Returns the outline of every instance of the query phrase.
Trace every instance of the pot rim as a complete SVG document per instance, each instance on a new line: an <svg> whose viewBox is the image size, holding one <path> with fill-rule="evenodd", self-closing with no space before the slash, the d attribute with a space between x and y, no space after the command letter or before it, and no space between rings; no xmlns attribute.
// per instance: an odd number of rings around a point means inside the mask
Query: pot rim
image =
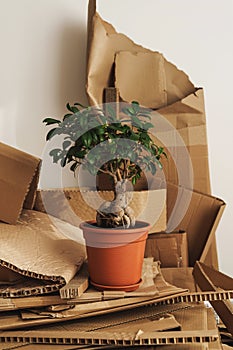
<svg viewBox="0 0 233 350"><path fill-rule="evenodd" d="M119 234L123 234L125 232L126 234L135 233L139 233L143 230L149 231L151 227L151 224L147 222L138 220L137 219L135 227L125 228L121 227L113 228L108 228L100 227L95 225L96 221L94 220L90 221L86 221L82 222L79 226L82 230L87 230L93 232L101 231L101 233L112 233L117 234L115 233L119 232Z"/></svg>

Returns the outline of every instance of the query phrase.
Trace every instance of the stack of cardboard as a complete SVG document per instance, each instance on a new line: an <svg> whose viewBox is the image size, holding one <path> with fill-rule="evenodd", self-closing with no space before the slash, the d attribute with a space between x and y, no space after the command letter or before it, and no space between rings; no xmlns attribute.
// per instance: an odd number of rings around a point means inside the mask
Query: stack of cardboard
<svg viewBox="0 0 233 350"><path fill-rule="evenodd" d="M193 175L193 186L176 168L184 154L181 146L174 143L173 133L168 134L172 144L166 143L169 159L165 172L167 183L167 204L160 216L160 221L148 238L142 274L143 284L135 292L96 291L89 286L84 243L78 226L79 221L69 209L69 205L78 210L81 202L74 204L79 196L79 189L50 191L37 191L40 159L0 143L0 239L0 349L11 349L19 347L27 349L154 349L204 349L223 349L213 309L205 306L204 301L210 301L226 327L225 334L233 334L233 310L230 301L233 295L233 280L218 271L215 232L225 206L224 201L211 195L210 189L203 90L195 88L186 75L160 55L135 44L125 36L117 33L111 25L103 21L95 11L95 0L89 0L89 27L87 81L87 93L92 104L103 104L103 93L106 88L114 86L113 90L106 90L106 96L116 102L119 93L121 100L128 101L137 99L141 104L157 110L178 132L188 152L191 163L188 173ZM141 86L133 83L135 68L140 75ZM157 79L159 85L152 84L153 89L145 89L151 79ZM164 218L167 214L167 232L156 233L164 229ZM105 55L98 55L100 44ZM112 74L114 65L116 79L113 83ZM156 76L150 74L149 66L155 72ZM44 206L45 202L53 204L48 207Z"/></svg>

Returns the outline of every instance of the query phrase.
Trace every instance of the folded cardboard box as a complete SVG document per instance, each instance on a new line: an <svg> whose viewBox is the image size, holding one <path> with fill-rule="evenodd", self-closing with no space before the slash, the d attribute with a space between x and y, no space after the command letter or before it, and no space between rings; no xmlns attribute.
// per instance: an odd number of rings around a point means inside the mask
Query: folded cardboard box
<svg viewBox="0 0 233 350"><path fill-rule="evenodd" d="M23 207L27 209L32 209L34 202L39 177L40 161L41 160L29 154L7 145L0 142L0 160L1 164L0 171L0 220L10 224L16 224Z"/></svg>

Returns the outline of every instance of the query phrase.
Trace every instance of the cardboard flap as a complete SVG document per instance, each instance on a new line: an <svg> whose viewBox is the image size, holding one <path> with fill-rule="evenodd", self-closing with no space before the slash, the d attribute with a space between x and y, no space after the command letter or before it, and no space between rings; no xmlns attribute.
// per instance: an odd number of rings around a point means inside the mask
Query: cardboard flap
<svg viewBox="0 0 233 350"><path fill-rule="evenodd" d="M0 161L1 165L0 170L0 221L12 224L16 223L25 202L25 206L29 209L32 209L34 202L39 174L40 159L0 142Z"/></svg>
<svg viewBox="0 0 233 350"><path fill-rule="evenodd" d="M222 215L225 205L224 201L215 197L186 189L169 183L167 190L167 200L168 222L168 228L171 227L177 230L185 230L187 233L189 257L189 266L194 266L195 262L200 259L204 262L211 245L215 236L214 236L217 225Z"/></svg>
<svg viewBox="0 0 233 350"><path fill-rule="evenodd" d="M233 279L216 270L211 268L204 264L196 261L193 272L194 277L196 282L202 291L210 291L229 290L233 291ZM233 335L233 304L228 300L222 301L210 301L213 307L218 314L221 319L224 323L230 333Z"/></svg>

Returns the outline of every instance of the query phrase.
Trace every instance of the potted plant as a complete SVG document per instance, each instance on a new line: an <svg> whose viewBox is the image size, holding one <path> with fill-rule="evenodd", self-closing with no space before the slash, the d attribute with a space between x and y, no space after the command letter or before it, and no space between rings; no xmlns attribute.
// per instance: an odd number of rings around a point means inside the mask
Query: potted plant
<svg viewBox="0 0 233 350"><path fill-rule="evenodd" d="M151 121L151 110L141 107L136 101L129 104L120 104L120 110L118 114L114 104L105 104L104 108L92 107L85 107L78 103L73 105L67 104L68 113L60 120L49 118L42 120L45 124L55 126L47 134L46 141L50 140L57 135L63 135L62 147L51 149L50 154L54 163L60 163L62 167L69 165L72 173L81 166L94 176L101 174L107 174L112 180L114 188L114 197L113 201L102 204L96 213L96 222L83 222L80 226L83 231L86 242L90 279L92 284L100 289L116 289L128 291L135 289L139 286L146 239L150 227L149 223L135 221L134 213L129 204L132 192L128 188L128 183L135 185L145 171L155 175L157 167L162 168L161 157L166 156L163 148L155 144L150 134L150 129L154 127Z"/></svg>

